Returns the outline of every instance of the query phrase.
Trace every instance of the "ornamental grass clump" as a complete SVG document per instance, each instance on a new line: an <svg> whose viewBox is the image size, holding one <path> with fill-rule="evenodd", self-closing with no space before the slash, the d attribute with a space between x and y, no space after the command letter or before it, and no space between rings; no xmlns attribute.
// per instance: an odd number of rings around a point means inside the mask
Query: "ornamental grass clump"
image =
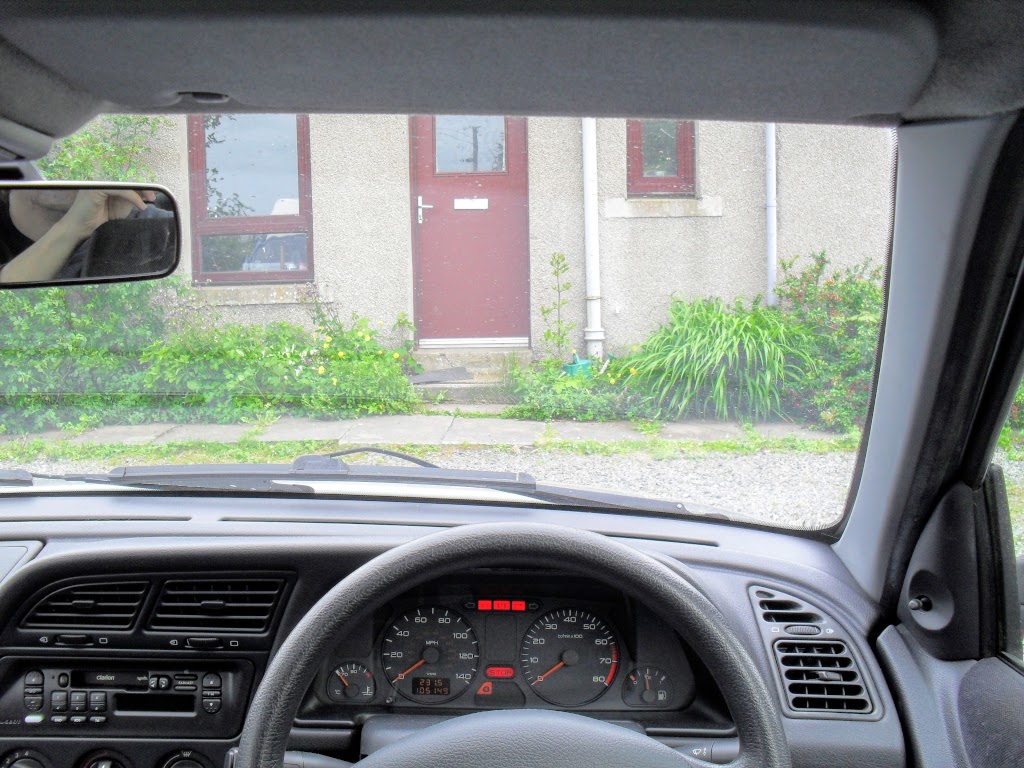
<svg viewBox="0 0 1024 768"><path fill-rule="evenodd" d="M808 331L800 325L792 323L776 309L764 306L757 299L749 308L738 301L729 307L719 299L701 299L690 301L674 298L670 307L668 321L660 327L629 361L631 371L630 388L643 388L653 397L660 417L677 419L685 416L764 419L781 415L787 392L802 383L814 367Z"/></svg>

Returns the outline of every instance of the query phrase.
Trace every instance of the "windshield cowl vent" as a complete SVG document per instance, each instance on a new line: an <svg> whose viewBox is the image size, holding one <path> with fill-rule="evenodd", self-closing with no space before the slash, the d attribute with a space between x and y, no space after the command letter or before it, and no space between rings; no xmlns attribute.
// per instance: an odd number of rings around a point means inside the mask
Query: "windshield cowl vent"
<svg viewBox="0 0 1024 768"><path fill-rule="evenodd" d="M776 658L783 674L790 707L796 711L827 712L867 713L873 708L855 663L845 644L839 641L797 642L779 640L774 646Z"/></svg>
<svg viewBox="0 0 1024 768"><path fill-rule="evenodd" d="M128 630L134 627L149 588L149 583L144 581L130 582L101 582L80 584L60 588L50 593L36 604L23 619L22 627L31 629Z"/></svg>
<svg viewBox="0 0 1024 768"><path fill-rule="evenodd" d="M192 580L172 580L165 582L149 620L148 628L156 631L263 634L269 630L285 585L284 579L196 579Z"/></svg>

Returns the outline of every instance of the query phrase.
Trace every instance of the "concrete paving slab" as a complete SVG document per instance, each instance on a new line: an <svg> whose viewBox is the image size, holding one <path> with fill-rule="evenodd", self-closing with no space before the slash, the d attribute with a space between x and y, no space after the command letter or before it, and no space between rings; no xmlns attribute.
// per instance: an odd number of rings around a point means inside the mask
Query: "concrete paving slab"
<svg viewBox="0 0 1024 768"><path fill-rule="evenodd" d="M798 425L786 422L770 422L755 425L754 429L759 435L769 438L773 438L796 437L806 439L821 439L835 436L825 432L814 431Z"/></svg>
<svg viewBox="0 0 1024 768"><path fill-rule="evenodd" d="M192 424L176 426L158 437L154 442L162 444L167 443L200 442L227 443L237 443L245 433L252 429L252 425L246 424L229 424L225 425L211 424Z"/></svg>
<svg viewBox="0 0 1024 768"><path fill-rule="evenodd" d="M157 423L153 424L131 425L121 425L101 427L86 431L68 441L73 444L84 444L88 443L101 444L123 444L138 445L152 443L170 430L174 429L175 425L168 423Z"/></svg>
<svg viewBox="0 0 1024 768"><path fill-rule="evenodd" d="M283 417L269 426L263 433L255 437L256 441L263 442L300 441L307 440L336 440L350 428L349 422L343 421L327 421L301 418Z"/></svg>
<svg viewBox="0 0 1024 768"><path fill-rule="evenodd" d="M429 404L424 406L424 410L429 413L441 413L457 415L459 411L475 413L479 413L498 416L508 408L508 404L482 403L458 404L460 403L444 403L440 404Z"/></svg>
<svg viewBox="0 0 1024 768"><path fill-rule="evenodd" d="M497 445L501 444L520 445L532 445L541 435L544 430L544 423L501 419L455 417L443 440L444 445Z"/></svg>
<svg viewBox="0 0 1024 768"><path fill-rule="evenodd" d="M562 440L595 441L603 442L627 440L640 440L645 439L644 435L638 432L627 422L584 422L559 421L550 423L555 433L555 439Z"/></svg>
<svg viewBox="0 0 1024 768"><path fill-rule="evenodd" d="M346 422L347 428L339 436L339 444L440 444L452 423L452 417L447 415L417 415L378 416L366 417Z"/></svg>
<svg viewBox="0 0 1024 768"><path fill-rule="evenodd" d="M23 434L8 434L0 435L0 443L19 442L29 443L35 440L54 441L60 441L68 439L69 435L60 430L48 430L43 432Z"/></svg>
<svg viewBox="0 0 1024 768"><path fill-rule="evenodd" d="M688 421L667 423L662 430L658 437L671 440L684 440L707 441L740 438L744 434L742 428L737 424L731 422L703 421Z"/></svg>

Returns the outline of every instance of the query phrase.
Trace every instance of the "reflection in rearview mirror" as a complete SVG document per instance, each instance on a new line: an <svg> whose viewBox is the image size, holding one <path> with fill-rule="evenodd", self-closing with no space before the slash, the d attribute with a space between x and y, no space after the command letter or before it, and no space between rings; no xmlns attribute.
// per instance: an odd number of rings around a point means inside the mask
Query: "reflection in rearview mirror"
<svg viewBox="0 0 1024 768"><path fill-rule="evenodd" d="M160 186L97 182L4 182L0 183L0 288L105 282L163 277L174 271L180 258L179 227L177 207L170 193Z"/></svg>

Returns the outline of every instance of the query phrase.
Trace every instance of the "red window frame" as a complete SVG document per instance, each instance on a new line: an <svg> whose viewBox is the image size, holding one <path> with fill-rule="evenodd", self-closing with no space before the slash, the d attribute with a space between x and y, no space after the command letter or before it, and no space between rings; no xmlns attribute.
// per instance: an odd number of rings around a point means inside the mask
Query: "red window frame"
<svg viewBox="0 0 1024 768"><path fill-rule="evenodd" d="M686 119L677 121L677 141L676 146L677 174L673 176L645 177L643 173L643 120L630 118L627 122L628 173L627 190L629 195L664 195L691 196L695 194L695 123Z"/></svg>
<svg viewBox="0 0 1024 768"><path fill-rule="evenodd" d="M299 200L299 213L295 215L270 215L243 217L224 217L212 218L207 216L205 135L202 115L190 115L188 119L189 177L191 212L193 284L209 283L232 284L310 282L314 276L309 123L308 115L296 115ZM204 272L202 268L202 237L207 235L272 234L276 233L300 233L306 235L307 249L306 269L282 271L256 271Z"/></svg>

